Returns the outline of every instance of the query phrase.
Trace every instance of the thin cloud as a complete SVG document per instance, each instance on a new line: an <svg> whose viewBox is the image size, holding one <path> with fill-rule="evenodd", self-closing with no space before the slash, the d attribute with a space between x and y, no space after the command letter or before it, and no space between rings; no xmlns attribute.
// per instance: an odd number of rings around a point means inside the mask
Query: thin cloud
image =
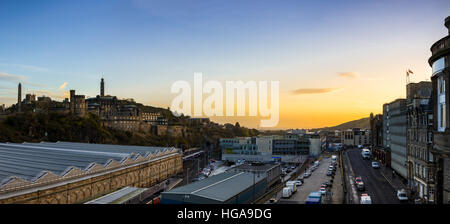
<svg viewBox="0 0 450 224"><path fill-rule="evenodd" d="M344 78L352 78L354 79L359 78L359 74L355 72L341 72L337 74L339 75L337 76Z"/></svg>
<svg viewBox="0 0 450 224"><path fill-rule="evenodd" d="M319 94L332 92L342 89L340 88L303 88L299 89L291 91L291 94L295 95L310 94Z"/></svg>
<svg viewBox="0 0 450 224"><path fill-rule="evenodd" d="M66 82L65 82L57 89L60 90L65 89L68 83Z"/></svg>
<svg viewBox="0 0 450 224"><path fill-rule="evenodd" d="M25 77L20 75L8 74L9 73L0 72L0 81L17 82L22 82L25 84L35 87L48 87L45 85L28 82Z"/></svg>
<svg viewBox="0 0 450 224"><path fill-rule="evenodd" d="M48 72L49 70L49 69L41 67L31 65L17 64L4 63L0 63L0 66L4 66L13 67L22 70L30 71L35 72Z"/></svg>
<svg viewBox="0 0 450 224"><path fill-rule="evenodd" d="M24 76L14 75L6 73L1 73L0 71L0 80L3 81L16 81L14 82L21 81L25 81L25 77Z"/></svg>

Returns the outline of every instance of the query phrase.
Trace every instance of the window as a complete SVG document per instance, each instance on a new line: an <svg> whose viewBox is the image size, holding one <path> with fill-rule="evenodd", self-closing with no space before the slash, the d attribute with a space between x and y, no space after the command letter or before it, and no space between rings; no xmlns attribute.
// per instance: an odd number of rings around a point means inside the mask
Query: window
<svg viewBox="0 0 450 224"><path fill-rule="evenodd" d="M438 115L437 113L438 123L438 131L442 132L445 131L446 125L446 103L445 94L446 90L445 85L445 81L443 78L443 76L439 76L437 82L438 80L438 90L437 103L438 107L437 109Z"/></svg>
<svg viewBox="0 0 450 224"><path fill-rule="evenodd" d="M441 71L445 68L445 58L443 57L435 61L432 65L432 73L433 75Z"/></svg>

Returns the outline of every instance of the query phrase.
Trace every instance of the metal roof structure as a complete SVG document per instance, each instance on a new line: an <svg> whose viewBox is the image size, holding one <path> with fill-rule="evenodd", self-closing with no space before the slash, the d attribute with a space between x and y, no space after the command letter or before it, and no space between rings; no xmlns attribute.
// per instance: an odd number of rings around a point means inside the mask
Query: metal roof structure
<svg viewBox="0 0 450 224"><path fill-rule="evenodd" d="M73 173L82 174L94 170L106 168L117 167L134 162L143 161L168 154L179 152L177 148L165 147L130 146L80 143L60 142L53 143L47 142L39 143L24 143L20 144L12 143L0 143L0 189L14 180L19 180L23 183L33 183L38 181L48 175L54 177L64 177Z"/></svg>
<svg viewBox="0 0 450 224"><path fill-rule="evenodd" d="M194 195L198 197L207 198L211 200L221 202L225 202L230 199L237 195L259 182L266 178L266 174L261 174L248 172L228 171L187 185L173 189L169 191L162 193L164 199L164 195L176 194L181 195Z"/></svg>
<svg viewBox="0 0 450 224"><path fill-rule="evenodd" d="M85 203L86 204L122 204L128 201L129 200L134 198L138 196L147 190L149 189L145 188L125 187L124 188L106 195L90 201Z"/></svg>

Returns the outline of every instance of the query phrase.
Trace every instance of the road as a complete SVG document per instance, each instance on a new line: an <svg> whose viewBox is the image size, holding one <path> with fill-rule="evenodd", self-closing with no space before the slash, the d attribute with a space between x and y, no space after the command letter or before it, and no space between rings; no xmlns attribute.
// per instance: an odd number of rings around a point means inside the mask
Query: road
<svg viewBox="0 0 450 224"><path fill-rule="evenodd" d="M313 191L319 191L321 184L326 181L330 181L330 177L326 176L327 171L329 165L331 161L331 158L324 158L320 163L319 167L314 171L312 173L310 177L304 179L304 182L291 197L287 199L281 198L282 192L278 192L276 198L278 200L278 204L304 204L309 195Z"/></svg>
<svg viewBox="0 0 450 224"><path fill-rule="evenodd" d="M344 166L346 169L347 180L351 180L348 182L349 192L348 196L352 197L350 201L351 203L358 204L361 193L367 193L371 198L373 204L396 204L400 203L396 196L396 191L389 183L384 177L381 173L379 169L375 169L371 167L371 160L364 160L361 155L361 149L355 148L347 150L343 153L348 159L343 160L348 163ZM365 185L365 191L357 191L351 179L360 175Z"/></svg>

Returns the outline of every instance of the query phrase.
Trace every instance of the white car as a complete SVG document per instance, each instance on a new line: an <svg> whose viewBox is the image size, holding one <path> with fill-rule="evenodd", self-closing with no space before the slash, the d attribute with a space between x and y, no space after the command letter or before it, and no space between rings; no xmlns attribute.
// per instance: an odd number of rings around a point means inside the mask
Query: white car
<svg viewBox="0 0 450 224"><path fill-rule="evenodd" d="M376 168L374 169L379 168L380 168L380 163L376 161L373 161L372 164L372 168Z"/></svg>
<svg viewBox="0 0 450 224"><path fill-rule="evenodd" d="M399 190L397 192L397 198L401 201L407 201L408 199L406 191L403 189Z"/></svg>
<svg viewBox="0 0 450 224"><path fill-rule="evenodd" d="M302 182L300 180L296 180L295 183L297 187L302 185Z"/></svg>
<svg viewBox="0 0 450 224"><path fill-rule="evenodd" d="M326 192L326 189L322 187L322 189L321 187L319 191L323 196Z"/></svg>

